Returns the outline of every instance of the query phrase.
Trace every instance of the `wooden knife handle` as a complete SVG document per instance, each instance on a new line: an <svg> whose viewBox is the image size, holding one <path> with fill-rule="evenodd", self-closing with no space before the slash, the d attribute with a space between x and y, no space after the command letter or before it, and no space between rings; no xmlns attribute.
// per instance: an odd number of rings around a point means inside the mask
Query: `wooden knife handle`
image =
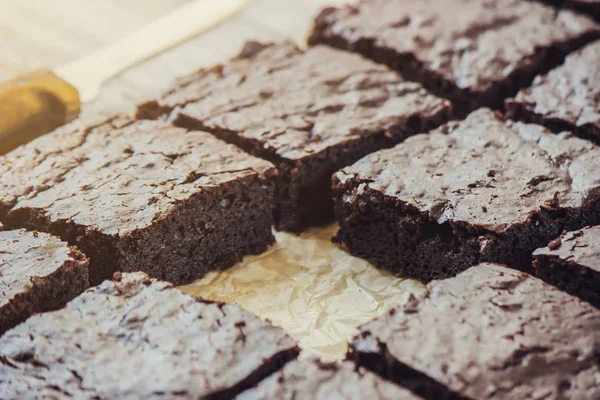
<svg viewBox="0 0 600 400"><path fill-rule="evenodd" d="M77 116L80 110L81 105L78 92L72 85L57 76L50 70L40 69L25 74L0 84L0 156L15 148L64 124Z"/></svg>

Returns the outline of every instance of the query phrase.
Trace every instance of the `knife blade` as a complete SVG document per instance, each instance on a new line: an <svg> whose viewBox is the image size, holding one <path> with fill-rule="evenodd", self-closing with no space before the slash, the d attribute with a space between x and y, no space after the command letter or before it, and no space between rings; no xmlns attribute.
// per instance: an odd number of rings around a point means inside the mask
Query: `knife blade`
<svg viewBox="0 0 600 400"><path fill-rule="evenodd" d="M231 17L245 7L249 0L194 0L165 15L146 26L109 45L99 49L84 57L54 69L42 69L31 71L0 84L0 155L43 134L52 130L76 117L80 110L81 104L94 100L98 95L104 83L119 73L178 44L212 28Z"/></svg>

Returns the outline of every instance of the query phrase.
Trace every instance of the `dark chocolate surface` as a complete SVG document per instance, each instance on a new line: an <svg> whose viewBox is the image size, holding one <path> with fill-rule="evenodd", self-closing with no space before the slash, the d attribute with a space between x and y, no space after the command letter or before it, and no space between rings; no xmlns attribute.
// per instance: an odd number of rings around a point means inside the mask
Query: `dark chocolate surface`
<svg viewBox="0 0 600 400"><path fill-rule="evenodd" d="M56 309L61 307L88 287L88 259L76 249L69 246L55 237L44 233L30 232L22 230L2 231L0 226L0 334L20 323L33 314Z"/></svg>
<svg viewBox="0 0 600 400"><path fill-rule="evenodd" d="M452 100L460 115L482 106L501 107L503 99L529 83L535 75L560 63L564 55L599 35L599 26L587 17L565 9L557 11L550 6L533 1L509 0L441 0L411 1L399 3L395 0L362 0L358 4L324 10L317 19L310 39L311 43L325 43L359 52L402 71L407 78L422 82L435 92Z"/></svg>
<svg viewBox="0 0 600 400"><path fill-rule="evenodd" d="M186 282L213 268L229 267L243 255L263 251L273 240L271 232L271 208L274 168L268 162L252 157L204 132L184 130L161 121L128 121L119 127L113 122L95 129L66 127L1 157L0 197L7 210L7 226L21 226L51 232L80 247L91 259L90 271L92 281L97 283L117 270L135 271L144 270L155 276L178 283Z"/></svg>
<svg viewBox="0 0 600 400"><path fill-rule="evenodd" d="M237 397L238 400L278 399L282 400L301 399L330 400L372 399L387 400L416 400L421 399L407 390L385 380L362 368L357 370L357 366L352 362L332 363L325 363L315 359L289 362L284 368L263 381L256 387L244 392Z"/></svg>
<svg viewBox="0 0 600 400"><path fill-rule="evenodd" d="M525 124L503 119L489 110L480 109L461 122L451 122L428 134L414 136L394 148L374 153L335 174L334 183L341 224L340 238L368 258L380 256L378 252L399 251L393 258L398 262L415 263L413 248L402 250L404 237L383 239L387 235L407 235L411 232L421 235L421 245L435 236L449 247L446 261L459 268L461 263L476 263L480 260L500 262L519 268L526 268L530 263L531 252L571 226L581 227L600 220L600 147L565 132L555 135L539 125ZM440 277L435 271L444 260L437 260L428 266L399 271L427 279ZM362 245L370 236L384 242L378 247L374 238L371 251ZM380 235L369 230L369 225L375 229L378 223L390 225ZM452 261L461 252L468 255ZM431 253L422 253L422 257L429 257Z"/></svg>
<svg viewBox="0 0 600 400"><path fill-rule="evenodd" d="M433 96L417 83L405 81L401 76L385 67L356 55L322 46L313 47L304 52L289 42L267 45L249 42L239 56L226 65L200 71L181 80L161 98L139 105L137 116L144 118L169 118L179 125L191 128L207 130L253 154L273 161L279 169L275 213L277 227L286 230L299 231L311 225L328 223L332 218L330 182L332 173L368 153L395 144L411 134L428 130L446 121L450 114L449 102Z"/></svg>
<svg viewBox="0 0 600 400"><path fill-rule="evenodd" d="M600 369L598 358L600 347L600 311L572 296L558 290L531 276L498 265L482 264L467 270L454 278L429 283L429 296L414 300L406 309L397 309L380 318L362 326L359 334L352 342L351 358L357 359L359 364L386 374L389 378L410 387L418 383L417 376L430 387L438 383L444 385L429 398L516 399L600 399Z"/></svg>
<svg viewBox="0 0 600 400"><path fill-rule="evenodd" d="M116 281L107 281L78 297L62 310L33 317L23 324L5 334L0 340L0 392L6 398L76 397L82 398L230 398L275 371L297 355L296 343L280 329L272 326L236 306L202 302L182 293L168 283L152 280L142 273L115 275Z"/></svg>
<svg viewBox="0 0 600 400"><path fill-rule="evenodd" d="M507 100L507 111L510 115L527 120L541 123L552 128L567 128L584 137L600 142L600 40L570 55L564 64L545 75L537 77L530 88L521 90L515 98Z"/></svg>

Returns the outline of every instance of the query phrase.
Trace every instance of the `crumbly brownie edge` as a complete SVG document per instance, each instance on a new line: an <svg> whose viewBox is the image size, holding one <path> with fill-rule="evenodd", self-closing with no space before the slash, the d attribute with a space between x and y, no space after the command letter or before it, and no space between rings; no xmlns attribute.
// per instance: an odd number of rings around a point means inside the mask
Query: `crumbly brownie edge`
<svg viewBox="0 0 600 400"><path fill-rule="evenodd" d="M135 231L123 238L119 245L121 251L129 256L123 264L123 271L134 272L144 268L151 276L172 282L177 285L190 282L211 271L223 269L230 267L247 255L263 253L275 241L272 232L273 221L270 206L273 201L273 176L263 176L255 174L228 182L192 196L186 201L178 203L166 218L146 229ZM155 243L163 244L171 251L167 254ZM163 269L164 265L170 266L168 272Z"/></svg>
<svg viewBox="0 0 600 400"><path fill-rule="evenodd" d="M583 300L588 302L597 308L600 308L600 293L597 291L600 286L600 273L595 272L586 267L554 255L543 254L533 255L533 267L537 277L561 290L578 297Z"/></svg>
<svg viewBox="0 0 600 400"><path fill-rule="evenodd" d="M13 210L8 217L11 225L49 232L78 247L90 258L90 284L96 285L112 276L115 271L144 271L153 277L171 282L177 285L191 282L209 271L228 268L247 255L262 253L275 241L271 231L272 221L272 212L266 204L272 204L274 176L269 173L265 176L252 175L222 184L218 187L197 193L178 203L169 215L145 228L136 230L126 236L107 235L95 229L64 220L52 221L41 209L23 208ZM222 212L223 216L214 216L215 210Z"/></svg>
<svg viewBox="0 0 600 400"><path fill-rule="evenodd" d="M333 194L331 188L331 177L336 171L357 161L366 155L378 150L391 147L415 134L430 131L448 121L452 116L452 107L442 107L435 113L427 116L416 114L409 118L407 122L366 136L355 136L341 144L298 160L285 159L261 145L258 141L243 137L234 132L205 125L200 121L179 112L173 121L175 125L188 129L208 131L220 139L236 146L248 153L271 162L278 168L275 189L275 200L273 204L275 227L279 230L298 233L311 226L322 226L331 222L334 217Z"/></svg>
<svg viewBox="0 0 600 400"><path fill-rule="evenodd" d="M334 240L345 245L352 254L365 259L377 267L388 269L405 277L417 279L426 282L455 275L479 261L479 245L476 237L460 236L455 233L449 222L442 224L430 220L429 216L402 202L397 201L371 189L362 189L360 194L356 193L359 183L342 186L334 175L334 192L336 207L336 216L340 228ZM353 197L351 203L343 200L348 197ZM437 265L437 269L433 270L429 265Z"/></svg>
<svg viewBox="0 0 600 400"><path fill-rule="evenodd" d="M516 225L500 237L475 226L464 226L460 224L447 222L440 224L414 207L366 187L366 183L354 178L342 182L338 172L333 179L333 185L336 217L340 227L335 241L345 244L352 254L366 259L379 268L385 268L409 278L413 278L426 282L453 276L471 266L481 262L498 262L526 272L531 272L532 253L537 248L545 245L564 230L575 230L587 225L600 224L600 196L578 209L541 210L528 224ZM434 270L430 269L432 264L438 267Z"/></svg>
<svg viewBox="0 0 600 400"><path fill-rule="evenodd" d="M340 49L358 53L376 62L384 64L397 71L401 72L406 79L418 82L434 94L452 101L456 117L464 118L472 111L482 107L488 107L499 110L504 110L504 99L514 96L520 89L530 86L536 75L546 73L553 68L563 63L566 55L582 47L588 43L600 37L600 32L589 32L583 35L564 42L556 43L548 49L538 49L537 53L522 63L522 67L514 71L501 82L497 82L483 92L477 92L467 89L462 89L436 72L428 69L415 57L408 53L399 53L392 48L375 46L375 39L360 38L352 44L341 35L332 34L326 31L330 28L330 17L338 10L332 6L322 10L315 20L308 41L309 45L325 44Z"/></svg>
<svg viewBox="0 0 600 400"><path fill-rule="evenodd" d="M48 276L31 278L32 287L27 291L18 294L0 309L0 335L24 321L31 316L38 313L57 310L63 307L71 300L80 294L89 287L88 259L77 248L71 248L69 252L70 259L66 260L58 269Z"/></svg>

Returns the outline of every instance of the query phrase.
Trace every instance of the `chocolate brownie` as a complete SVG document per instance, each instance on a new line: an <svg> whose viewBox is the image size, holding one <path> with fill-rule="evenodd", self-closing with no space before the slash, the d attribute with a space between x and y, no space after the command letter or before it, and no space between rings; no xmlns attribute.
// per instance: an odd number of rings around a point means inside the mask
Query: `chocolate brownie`
<svg viewBox="0 0 600 400"><path fill-rule="evenodd" d="M231 266L245 255L264 251L273 241L271 205L273 198L275 169L270 163L248 155L233 146L220 141L208 133L177 128L163 121L111 121L95 127L75 127L76 135L69 136L70 127L46 136L12 152L0 159L3 169L0 173L0 201L3 205L6 225L50 232L79 247L90 259L90 279L94 285L109 277L116 271L144 271L155 277L179 284L191 281L207 271ZM73 144L68 146L61 142L65 137Z"/></svg>
<svg viewBox="0 0 600 400"><path fill-rule="evenodd" d="M184 294L167 283L150 279L143 273L116 273L113 281L106 281L73 300L62 310L33 317L0 338L0 392L7 398L35 397L114 398L231 398L244 389L252 386L297 356L298 349L294 341L281 329L264 322L236 306L201 301Z"/></svg>
<svg viewBox="0 0 600 400"><path fill-rule="evenodd" d="M395 144L409 135L430 129L446 121L450 113L449 103L433 96L416 83L407 82L398 74L359 56L319 45L304 52L289 42L267 45L251 42L246 44L240 55L229 64L198 72L181 80L161 98L139 105L138 118L167 118L186 128L207 130L253 154L274 162L279 172L274 212L277 229L297 232L309 226L329 223L333 216L331 196L331 175L338 169L353 162L368 153Z"/></svg>
<svg viewBox="0 0 600 400"><path fill-rule="evenodd" d="M246 391L238 396L237 400L278 399L283 400L300 399L331 400L354 399L359 400L363 399L416 400L421 399L407 390L387 381L364 369L358 369L353 362L331 363L325 363L315 359L290 362L281 370L263 381L256 387Z"/></svg>
<svg viewBox="0 0 600 400"><path fill-rule="evenodd" d="M503 107L503 99L516 93L518 89L529 85L535 76L561 63L565 55L600 35L600 26L587 17L568 10L557 11L550 6L531 1L513 0L428 0L399 2L395 0L362 0L356 5L346 5L340 8L326 8L317 18L309 41L313 44L323 43L357 52L402 72L407 79L421 82L435 93L451 100L458 115L465 115L470 111L483 106L497 108Z"/></svg>
<svg viewBox="0 0 600 400"><path fill-rule="evenodd" d="M22 230L3 231L0 223L0 335L22 322L32 315L38 313L58 309L85 290L89 286L88 268L88 260L82 253L56 238L46 233L29 232Z"/></svg>
<svg viewBox="0 0 600 400"><path fill-rule="evenodd" d="M412 301L405 309L394 309L384 316L362 326L359 333L352 342L349 357L359 364L429 399L600 399L600 310L529 275L495 264L482 264L471 268L452 279L431 282L428 286L429 295Z"/></svg>
<svg viewBox="0 0 600 400"><path fill-rule="evenodd" d="M568 233L566 232L556 239L552 240L546 247L538 249L533 253L535 274L543 280L585 300L600 309L600 226L595 226Z"/></svg>
<svg viewBox="0 0 600 400"><path fill-rule="evenodd" d="M596 41L568 57L565 64L551 71L547 75L537 76L531 87L520 91L516 97L506 101L507 114L513 118L539 123L555 130L567 129L582 137L590 139L600 143L600 41Z"/></svg>
<svg viewBox="0 0 600 400"><path fill-rule="evenodd" d="M353 254L367 259L377 266L387 268L402 275L426 281L451 276L472 265L485 261L502 263L526 271L531 270L531 253L564 231L600 222L600 148L567 132L556 135L541 126L506 120L488 109L479 109L462 121L453 121L428 134L413 136L395 147L372 154L351 166L343 169L334 176L334 189L340 229L338 239L345 243Z"/></svg>

